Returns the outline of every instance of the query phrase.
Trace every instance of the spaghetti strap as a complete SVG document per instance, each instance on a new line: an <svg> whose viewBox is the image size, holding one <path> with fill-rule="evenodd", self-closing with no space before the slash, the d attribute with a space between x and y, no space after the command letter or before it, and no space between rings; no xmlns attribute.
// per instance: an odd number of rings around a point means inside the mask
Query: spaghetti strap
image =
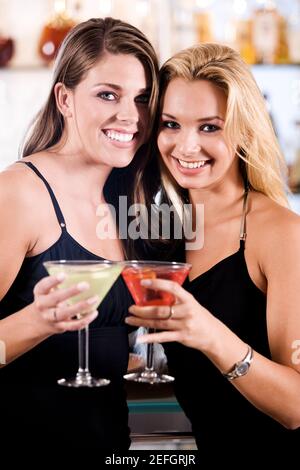
<svg viewBox="0 0 300 470"><path fill-rule="evenodd" d="M48 191L51 198L56 215L58 221L63 231L67 230L66 229L65 219L64 218L62 212L55 196L52 189L47 181L37 168L35 167L33 163L19 160L15 163L21 163L26 165L33 170L36 174L44 183Z"/></svg>
<svg viewBox="0 0 300 470"><path fill-rule="evenodd" d="M246 235L247 237L246 224L247 204L248 199L249 189L250 188L246 187L243 198L243 210L241 222L240 233L240 249L244 249L245 245Z"/></svg>

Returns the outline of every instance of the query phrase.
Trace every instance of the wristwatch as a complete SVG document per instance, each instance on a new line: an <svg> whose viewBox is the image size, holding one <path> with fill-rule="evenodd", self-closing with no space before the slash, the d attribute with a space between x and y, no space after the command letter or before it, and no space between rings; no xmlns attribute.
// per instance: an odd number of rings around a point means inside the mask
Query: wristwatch
<svg viewBox="0 0 300 470"><path fill-rule="evenodd" d="M245 375L248 373L253 357L253 350L248 344L248 350L246 355L243 360L240 361L234 364L233 368L228 372L227 373L223 373L223 376L229 380L233 380L234 379Z"/></svg>

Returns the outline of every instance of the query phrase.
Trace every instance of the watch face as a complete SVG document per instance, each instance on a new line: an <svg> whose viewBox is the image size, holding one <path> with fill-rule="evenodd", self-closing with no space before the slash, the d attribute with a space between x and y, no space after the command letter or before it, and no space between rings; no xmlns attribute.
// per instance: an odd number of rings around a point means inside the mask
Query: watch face
<svg viewBox="0 0 300 470"><path fill-rule="evenodd" d="M249 368L249 364L245 362L245 363L240 364L237 368L236 370L236 374L239 376L242 376L246 374Z"/></svg>

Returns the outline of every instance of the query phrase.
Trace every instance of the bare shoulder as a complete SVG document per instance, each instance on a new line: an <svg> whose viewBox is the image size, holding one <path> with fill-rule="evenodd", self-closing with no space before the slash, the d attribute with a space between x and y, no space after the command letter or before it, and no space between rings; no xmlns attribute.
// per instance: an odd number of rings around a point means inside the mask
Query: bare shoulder
<svg viewBox="0 0 300 470"><path fill-rule="evenodd" d="M4 218L11 223L12 228L17 229L18 224L22 223L22 232L26 231L26 226L30 227L35 219L35 215L39 213L43 203L44 197L43 187L42 183L32 170L23 164L15 162L0 172L0 221Z"/></svg>
<svg viewBox="0 0 300 470"><path fill-rule="evenodd" d="M39 157L37 155L32 155L10 165L0 172L0 197L6 197L13 196L12 200L23 205L28 202L32 202L32 198L37 196L37 194L42 186L39 184L39 180L31 169L23 163L29 161L33 162ZM35 204L39 203L35 198Z"/></svg>
<svg viewBox="0 0 300 470"><path fill-rule="evenodd" d="M16 200L23 201L27 193L26 189L30 190L31 184L30 185L31 180L30 173L25 166L19 163L14 163L0 172L0 197L8 197L14 195L13 199L16 203ZM6 201L9 202L9 200Z"/></svg>
<svg viewBox="0 0 300 470"><path fill-rule="evenodd" d="M288 208L282 206L272 200L266 196L260 193L252 192L248 217L252 240L256 247L257 252L262 265L266 266L270 264L274 264L275 260L286 256L290 257L291 251L295 250L295 255L298 250L300 255L300 216Z"/></svg>
<svg viewBox="0 0 300 470"><path fill-rule="evenodd" d="M300 216L288 208L282 206L261 193L253 192L251 195L249 218L253 219L260 235L263 233L266 237L272 238L277 235L281 235L284 233L288 236L293 236L300 228Z"/></svg>
<svg viewBox="0 0 300 470"><path fill-rule="evenodd" d="M24 169L13 168L14 165L12 165L1 172L0 173L0 195L1 211L5 210L6 211L12 209L16 210L19 208L21 209L25 205L28 194L27 188L30 191L30 186L29 179L27 173L22 170Z"/></svg>

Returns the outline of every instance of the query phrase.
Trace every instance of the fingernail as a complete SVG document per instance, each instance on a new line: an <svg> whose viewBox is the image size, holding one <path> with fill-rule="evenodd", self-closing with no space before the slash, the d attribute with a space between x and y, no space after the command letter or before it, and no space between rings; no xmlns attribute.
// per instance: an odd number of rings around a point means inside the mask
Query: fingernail
<svg viewBox="0 0 300 470"><path fill-rule="evenodd" d="M80 291L84 291L89 289L90 287L89 283L85 282L81 282L77 284L77 289Z"/></svg>
<svg viewBox="0 0 300 470"><path fill-rule="evenodd" d="M147 279L146 280L142 280L141 283L141 285L146 286L150 286L152 283L152 281Z"/></svg>
<svg viewBox="0 0 300 470"><path fill-rule="evenodd" d="M86 301L89 305L91 305L95 303L99 302L99 297L100 296L96 295L90 298Z"/></svg>
<svg viewBox="0 0 300 470"><path fill-rule="evenodd" d="M66 274L62 272L63 273L59 273L56 277L57 280L61 282L62 281L66 278Z"/></svg>

